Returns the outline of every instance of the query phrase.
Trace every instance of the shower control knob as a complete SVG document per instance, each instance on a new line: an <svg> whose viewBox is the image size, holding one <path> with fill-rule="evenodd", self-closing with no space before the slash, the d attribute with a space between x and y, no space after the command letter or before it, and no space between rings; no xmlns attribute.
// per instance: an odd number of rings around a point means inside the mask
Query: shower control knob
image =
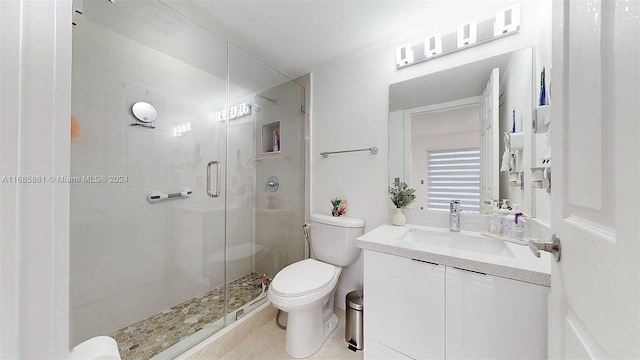
<svg viewBox="0 0 640 360"><path fill-rule="evenodd" d="M265 188L265 193L268 189L271 192L275 192L278 190L279 186L279 179L275 176L270 176L267 181Z"/></svg>

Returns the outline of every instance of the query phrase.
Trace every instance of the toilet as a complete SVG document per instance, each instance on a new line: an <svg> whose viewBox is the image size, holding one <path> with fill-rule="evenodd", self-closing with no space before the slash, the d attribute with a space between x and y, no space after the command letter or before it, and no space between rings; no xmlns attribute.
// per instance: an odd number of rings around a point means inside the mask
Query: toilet
<svg viewBox="0 0 640 360"><path fill-rule="evenodd" d="M279 309L288 313L285 348L288 355L295 358L305 358L316 352L338 327L338 320L333 311L335 291L342 268L351 264L358 258L360 251L356 246L356 238L363 234L364 220L346 217L335 217L323 214L312 214L310 243L315 259L306 259L289 265L276 274L268 289L268 297L271 303Z"/></svg>

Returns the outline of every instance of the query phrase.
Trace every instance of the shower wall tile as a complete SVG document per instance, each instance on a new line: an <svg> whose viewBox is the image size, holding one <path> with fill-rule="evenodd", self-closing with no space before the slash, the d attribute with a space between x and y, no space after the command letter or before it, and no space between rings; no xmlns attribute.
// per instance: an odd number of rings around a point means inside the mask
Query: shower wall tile
<svg viewBox="0 0 640 360"><path fill-rule="evenodd" d="M257 128L275 121L280 121L281 155L286 158L265 160L256 162L256 220L256 243L264 247L256 256L256 271L267 274L272 277L285 266L303 258L304 240L302 233L304 218L303 206L304 202L304 168L302 158L304 154L303 115L300 110L302 99L301 89L296 84L286 83L263 92L264 95L278 100L278 105L274 107L265 101L260 112L257 116ZM264 184L272 174L280 179L280 187L276 193L264 191ZM262 149L261 136L256 136L256 149ZM268 209L270 195L275 209Z"/></svg>

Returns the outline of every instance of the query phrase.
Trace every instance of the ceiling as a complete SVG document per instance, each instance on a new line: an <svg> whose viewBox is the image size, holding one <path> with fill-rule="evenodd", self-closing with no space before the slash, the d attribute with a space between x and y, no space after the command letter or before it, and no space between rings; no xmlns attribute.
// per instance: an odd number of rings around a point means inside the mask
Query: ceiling
<svg viewBox="0 0 640 360"><path fill-rule="evenodd" d="M408 34L419 32L429 21L442 21L464 11L464 1L425 0L421 1L388 0L368 1L359 0L325 1L304 0L270 1L167 0L161 1L221 37L268 64L290 78L295 78L315 70L324 65L355 52L368 50L378 46L406 41Z"/></svg>

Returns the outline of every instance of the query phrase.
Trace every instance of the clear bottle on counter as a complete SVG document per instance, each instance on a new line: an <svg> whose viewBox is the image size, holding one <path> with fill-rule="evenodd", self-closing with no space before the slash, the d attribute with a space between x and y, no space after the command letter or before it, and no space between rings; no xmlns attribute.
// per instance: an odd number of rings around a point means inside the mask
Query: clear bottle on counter
<svg viewBox="0 0 640 360"><path fill-rule="evenodd" d="M520 239L524 238L525 228L527 222L525 216L521 213L516 213L512 229L512 233L513 233L512 237L519 239Z"/></svg>

